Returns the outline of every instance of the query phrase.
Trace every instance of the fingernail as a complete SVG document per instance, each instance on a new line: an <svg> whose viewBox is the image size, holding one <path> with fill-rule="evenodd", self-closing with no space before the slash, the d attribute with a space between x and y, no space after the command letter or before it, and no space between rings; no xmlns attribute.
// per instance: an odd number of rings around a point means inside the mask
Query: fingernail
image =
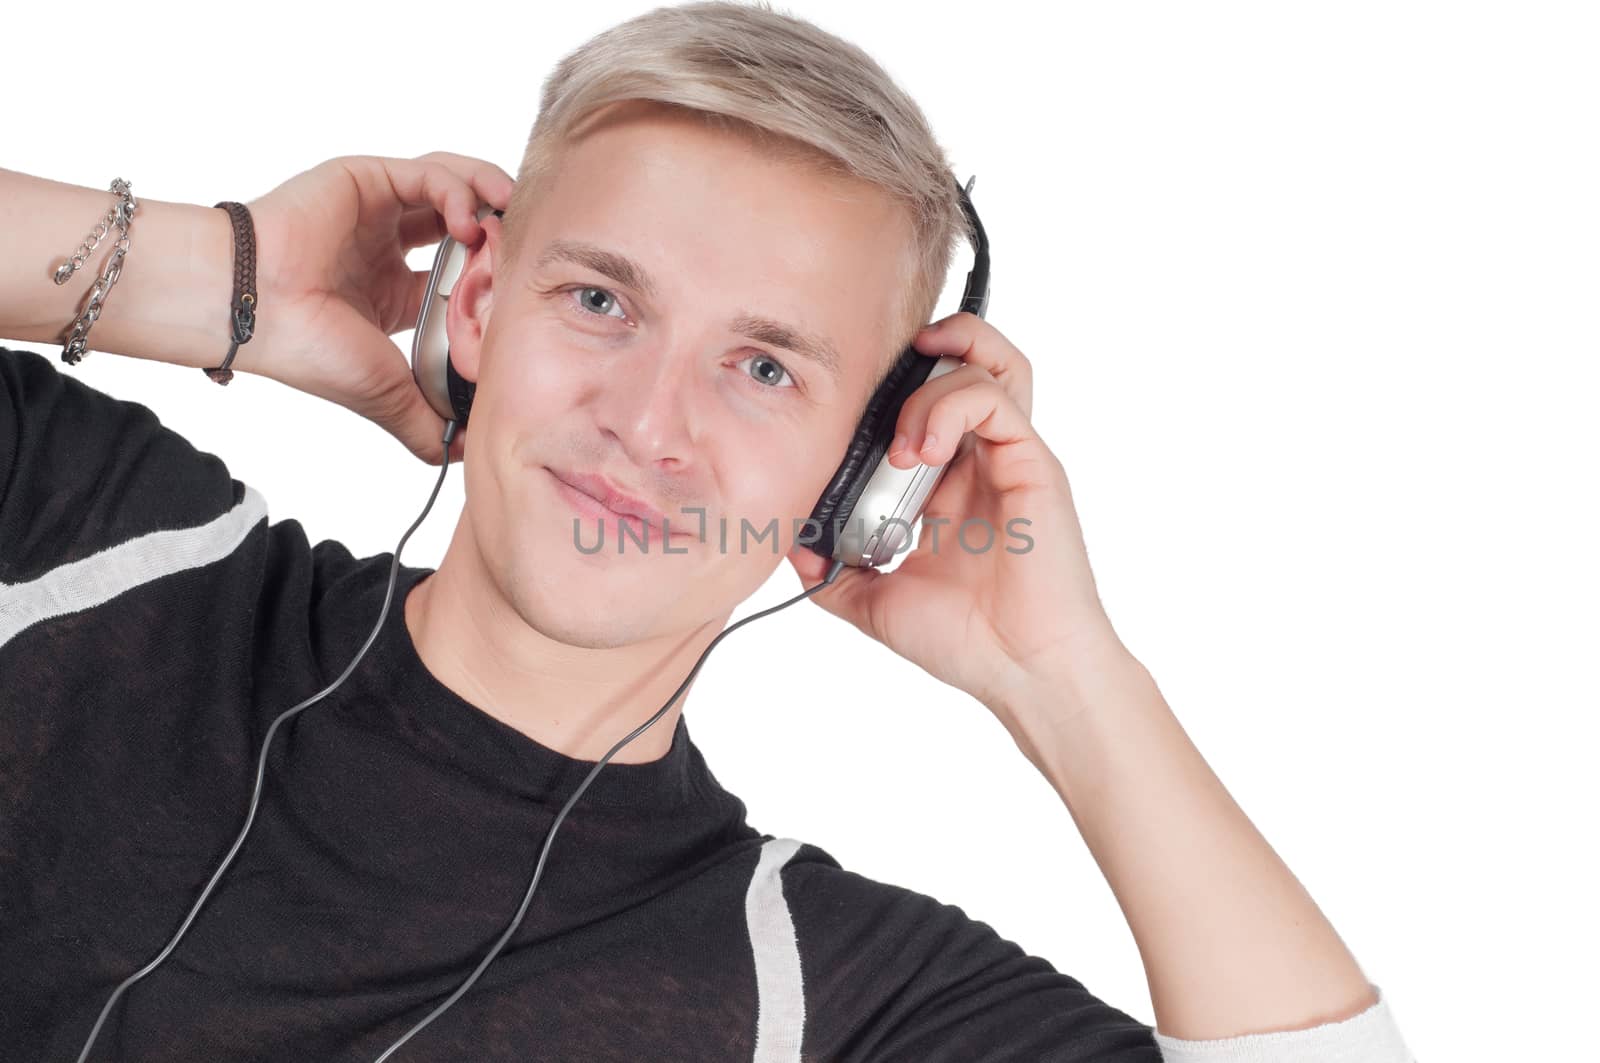
<svg viewBox="0 0 1600 1063"><path fill-rule="evenodd" d="M937 436L930 433L925 436L922 443L921 453L930 457L936 448L938 441Z"/></svg>
<svg viewBox="0 0 1600 1063"><path fill-rule="evenodd" d="M907 445L907 437L905 433L899 433L894 438L889 448L891 454L904 449Z"/></svg>

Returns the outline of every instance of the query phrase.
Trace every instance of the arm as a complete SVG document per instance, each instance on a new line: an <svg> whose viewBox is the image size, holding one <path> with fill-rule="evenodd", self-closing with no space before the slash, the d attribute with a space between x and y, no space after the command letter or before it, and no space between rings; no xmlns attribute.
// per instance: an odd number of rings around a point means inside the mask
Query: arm
<svg viewBox="0 0 1600 1063"><path fill-rule="evenodd" d="M390 337L415 326L427 274L412 272L405 253L450 235L471 247L484 235L475 215L479 203L507 207L513 181L491 163L439 151L412 160L352 155L328 160L248 203L256 236L259 315L254 336L237 353L231 368L268 377L368 417L432 465L440 462L443 422L416 386L408 357ZM130 247L121 274L89 336L89 348L198 368L218 365L227 353L234 258L231 219L217 208L140 198L130 229ZM51 279L57 263L81 242L113 200L112 194L0 169L0 337L46 344L60 344L109 252L103 244L67 284L58 288ZM464 454L464 432L451 445L456 460Z"/></svg>
<svg viewBox="0 0 1600 1063"><path fill-rule="evenodd" d="M1127 916L1144 962L1159 1030L1167 1039L1211 1042L1240 1037L1251 1043L1191 1049L1212 1058L1274 1058L1292 1034L1296 1061L1341 1061L1376 1028L1385 1060L1406 1058L1404 1046L1380 997L1307 893L1239 810L1188 739L1149 675L1119 640L1100 601L1064 467L1031 424L1031 362L990 323L962 311L919 333L912 342L923 355L960 357L967 365L919 386L899 412L889 460L898 466L950 464L927 506L927 523L913 553L891 574L849 569L812 599L942 680L970 694L994 714L1061 796ZM987 549L959 548L936 531L976 520L994 531ZM790 557L805 586L819 582L826 562L798 547ZM1174 1043L1176 1059L1191 1047Z"/></svg>
<svg viewBox="0 0 1600 1063"><path fill-rule="evenodd" d="M1114 641L1099 652L1050 662L1005 705L1020 747L1060 794L1129 922L1143 960L1160 1031L1187 1039L1216 1039L1247 1033L1297 1029L1347 1019L1377 1003L1375 992L1331 924L1224 788L1187 736L1144 667Z"/></svg>
<svg viewBox="0 0 1600 1063"><path fill-rule="evenodd" d="M105 300L102 312L89 335L90 349L195 367L216 365L227 352L233 264L231 226L227 214L219 209L141 198L130 228L130 245L123 273ZM78 312L116 237L114 228L68 283L57 287L50 277L57 263L76 249L115 198L108 192L0 169L0 338L42 344L59 344Z"/></svg>

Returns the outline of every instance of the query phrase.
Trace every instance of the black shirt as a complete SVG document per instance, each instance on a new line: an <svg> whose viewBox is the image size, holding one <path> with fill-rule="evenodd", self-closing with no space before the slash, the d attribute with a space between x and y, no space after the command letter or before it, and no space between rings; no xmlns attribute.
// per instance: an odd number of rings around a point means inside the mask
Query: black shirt
<svg viewBox="0 0 1600 1063"><path fill-rule="evenodd" d="M311 545L297 520L270 521L261 496L138 404L105 396L35 352L0 349L0 1059L73 1063L112 989L165 947L243 826L263 737L273 719L337 679L366 639L383 606L392 553L357 559L336 540ZM718 784L690 737L684 716L663 759L604 767L562 823L526 919L468 994L394 1054L401 1061L685 1061L727 1063L1160 1060L1152 1031L953 905L843 870L823 849L749 826L742 801ZM352 675L274 734L258 816L242 850L173 954L125 994L97 1038L91 1061L371 1061L461 984L514 917L554 817L593 766L544 746L454 694L423 666L404 623L404 594L432 570L404 565L380 634Z"/></svg>

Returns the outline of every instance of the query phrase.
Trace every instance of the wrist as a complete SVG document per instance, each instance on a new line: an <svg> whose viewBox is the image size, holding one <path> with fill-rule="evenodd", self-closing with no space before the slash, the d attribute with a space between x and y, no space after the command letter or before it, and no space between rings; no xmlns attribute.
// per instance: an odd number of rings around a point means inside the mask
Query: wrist
<svg viewBox="0 0 1600 1063"><path fill-rule="evenodd" d="M1077 640L1070 649L1032 663L1020 672L995 710L1024 754L1047 776L1054 769L1048 760L1073 727L1090 726L1095 715L1118 712L1118 705L1126 701L1130 693L1153 681L1143 665L1108 628L1101 636Z"/></svg>
<svg viewBox="0 0 1600 1063"><path fill-rule="evenodd" d="M142 199L130 232L130 245L121 280L106 301L104 311L91 334L90 348L197 368L217 365L226 354L231 330L230 304L233 273L232 226L226 211L198 205Z"/></svg>

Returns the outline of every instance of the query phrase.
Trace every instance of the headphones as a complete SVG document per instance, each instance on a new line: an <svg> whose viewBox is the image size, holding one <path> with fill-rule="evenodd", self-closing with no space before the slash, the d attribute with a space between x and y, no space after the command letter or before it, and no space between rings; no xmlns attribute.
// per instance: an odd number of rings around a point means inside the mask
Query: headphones
<svg viewBox="0 0 1600 1063"><path fill-rule="evenodd" d="M815 505L800 541L818 555L855 567L874 567L888 562L910 538L912 525L920 518L947 465L918 464L905 470L891 465L886 457L903 403L919 386L964 364L955 356L930 357L907 345L869 399L842 460ZM412 366L415 379L430 405L443 418L465 428L476 385L459 376L449 356L446 315L449 298L466 262L467 250L447 234L436 252L413 340ZM968 273L959 309L984 318L989 294L989 254L987 237L970 199L974 176L963 186L956 182L976 258ZM483 205L477 215L481 221L492 209Z"/></svg>

